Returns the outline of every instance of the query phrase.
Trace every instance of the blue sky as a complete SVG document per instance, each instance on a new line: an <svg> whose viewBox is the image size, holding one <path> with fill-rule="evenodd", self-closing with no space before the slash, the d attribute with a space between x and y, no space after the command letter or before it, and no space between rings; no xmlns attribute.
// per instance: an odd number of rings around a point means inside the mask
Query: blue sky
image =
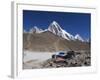
<svg viewBox="0 0 100 80"><path fill-rule="evenodd" d="M52 23L54 21L58 22L59 25L65 30L73 35L77 34L77 33L81 35L84 39L86 39L90 38L91 33L90 35L91 21L91 14L89 13L78 13L62 12L53 12L49 11L51 12L43 11L23 10L23 29L27 31L29 31L29 29L35 26L36 26L42 29L47 29L51 22Z"/></svg>

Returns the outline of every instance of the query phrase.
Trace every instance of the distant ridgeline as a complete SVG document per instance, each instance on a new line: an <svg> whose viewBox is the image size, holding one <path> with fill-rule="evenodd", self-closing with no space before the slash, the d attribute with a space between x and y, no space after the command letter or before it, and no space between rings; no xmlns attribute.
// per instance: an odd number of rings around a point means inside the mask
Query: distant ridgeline
<svg viewBox="0 0 100 80"><path fill-rule="evenodd" d="M24 30L23 35L23 46L24 50L40 51L47 51L51 52L56 51L61 51L76 50L74 51L81 50L90 50L90 43L89 41L85 41L79 34L77 34L74 36L67 32L63 29L61 28L59 24L55 21L54 21L49 25L48 29L43 30L38 28L39 27L34 27L28 32Z"/></svg>

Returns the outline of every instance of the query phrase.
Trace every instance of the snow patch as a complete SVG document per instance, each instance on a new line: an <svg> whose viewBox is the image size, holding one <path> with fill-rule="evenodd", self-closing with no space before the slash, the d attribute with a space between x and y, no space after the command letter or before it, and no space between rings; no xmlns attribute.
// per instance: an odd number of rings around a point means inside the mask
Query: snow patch
<svg viewBox="0 0 100 80"><path fill-rule="evenodd" d="M80 41L84 42L84 39L78 34L76 34L75 37L75 39Z"/></svg>

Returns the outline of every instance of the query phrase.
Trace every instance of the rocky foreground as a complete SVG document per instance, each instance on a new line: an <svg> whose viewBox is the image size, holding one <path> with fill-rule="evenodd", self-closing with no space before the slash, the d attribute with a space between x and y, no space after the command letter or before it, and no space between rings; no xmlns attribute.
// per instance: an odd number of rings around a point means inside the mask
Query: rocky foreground
<svg viewBox="0 0 100 80"><path fill-rule="evenodd" d="M44 68L47 67L45 68L56 67L54 68L63 67L72 67L85 66L90 66L91 65L90 58L90 54L86 52L87 53L75 53L75 57L68 59L67 59L64 61L57 61L54 59L50 59L45 62L44 62L43 66Z"/></svg>
<svg viewBox="0 0 100 80"><path fill-rule="evenodd" d="M57 59L55 59L51 58L42 62L39 62L35 60L31 60L25 63L23 63L24 65L24 69L36 69L49 68L53 68L66 67L78 67L87 66L91 66L91 57L89 56L91 56L90 52L84 51L82 52L75 52L75 56L64 60L63 61L61 60L57 61Z"/></svg>

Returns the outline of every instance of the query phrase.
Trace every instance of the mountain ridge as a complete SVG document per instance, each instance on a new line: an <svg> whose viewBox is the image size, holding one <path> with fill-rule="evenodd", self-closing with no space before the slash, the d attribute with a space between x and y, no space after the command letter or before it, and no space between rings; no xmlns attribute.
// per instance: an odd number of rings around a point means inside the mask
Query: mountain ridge
<svg viewBox="0 0 100 80"><path fill-rule="evenodd" d="M46 31L49 31L56 35L65 39L69 40L78 41L76 40L83 42L85 42L85 38L84 40L80 35L81 34L77 34L74 36L68 32L63 29L62 28L56 21L54 21L47 27L49 28L42 30L44 29L41 29L36 26L32 27L29 31L29 33L38 33L36 34L42 33ZM25 30L24 29L24 31L25 31Z"/></svg>

